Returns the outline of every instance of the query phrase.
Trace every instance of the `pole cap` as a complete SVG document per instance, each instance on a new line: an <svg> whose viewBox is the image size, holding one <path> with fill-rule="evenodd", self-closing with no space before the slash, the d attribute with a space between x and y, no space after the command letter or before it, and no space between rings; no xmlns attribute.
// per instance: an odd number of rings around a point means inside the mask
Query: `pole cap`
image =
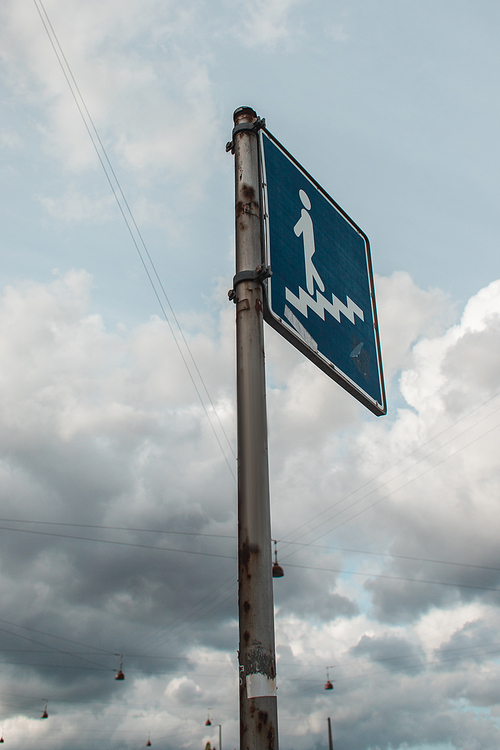
<svg viewBox="0 0 500 750"><path fill-rule="evenodd" d="M240 117L249 117L257 119L257 114L254 109L248 106L242 106L237 108L234 112L233 116L233 120L236 124Z"/></svg>

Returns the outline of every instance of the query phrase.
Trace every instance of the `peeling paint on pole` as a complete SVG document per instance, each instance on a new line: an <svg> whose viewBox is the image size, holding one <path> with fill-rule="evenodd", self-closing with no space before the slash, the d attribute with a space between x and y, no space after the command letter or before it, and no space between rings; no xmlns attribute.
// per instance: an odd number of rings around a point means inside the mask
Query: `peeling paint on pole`
<svg viewBox="0 0 500 750"><path fill-rule="evenodd" d="M262 696L276 696L276 675L275 660L272 655L266 652L261 643L255 643L246 651L246 659L245 670L247 681L247 698L252 698Z"/></svg>

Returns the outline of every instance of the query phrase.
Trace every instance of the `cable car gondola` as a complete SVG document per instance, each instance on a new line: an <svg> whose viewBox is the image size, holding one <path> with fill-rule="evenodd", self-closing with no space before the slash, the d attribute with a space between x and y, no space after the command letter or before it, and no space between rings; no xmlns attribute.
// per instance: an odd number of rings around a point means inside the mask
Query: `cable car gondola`
<svg viewBox="0 0 500 750"><path fill-rule="evenodd" d="M115 654L120 656L120 666L118 671L116 675L115 676L115 680L124 680L125 676L122 670L123 662L123 655Z"/></svg>
<svg viewBox="0 0 500 750"><path fill-rule="evenodd" d="M148 731L148 739L146 745L146 747L148 747L152 746L152 744L150 740L150 734Z"/></svg>
<svg viewBox="0 0 500 750"><path fill-rule="evenodd" d="M275 558L272 567L272 578L284 577L284 573L283 568L278 564L277 553L277 541L273 540L275 546L274 553Z"/></svg>
<svg viewBox="0 0 500 750"><path fill-rule="evenodd" d="M206 723L205 721L205 726L211 726L212 724L211 720L210 719L209 713L210 709L208 709Z"/></svg>
<svg viewBox="0 0 500 750"><path fill-rule="evenodd" d="M49 715L48 714L47 710L48 700L47 702L46 700L45 705L43 712L41 716L41 719L47 719Z"/></svg>
<svg viewBox="0 0 500 750"><path fill-rule="evenodd" d="M327 676L327 680L324 686L324 689L327 690L333 690L334 688L332 683L329 678L329 668L331 667L327 667L326 670Z"/></svg>

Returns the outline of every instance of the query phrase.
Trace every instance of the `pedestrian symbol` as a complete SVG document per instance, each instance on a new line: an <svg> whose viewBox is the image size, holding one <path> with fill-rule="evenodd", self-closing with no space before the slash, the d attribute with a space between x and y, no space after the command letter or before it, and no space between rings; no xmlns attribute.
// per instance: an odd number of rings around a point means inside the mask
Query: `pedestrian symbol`
<svg viewBox="0 0 500 750"><path fill-rule="evenodd" d="M308 295L299 286L299 299L286 287L286 300L295 307L306 317L308 316L307 307L324 319L324 312L328 312L340 322L340 315L341 311L353 324L355 314L364 321L364 312L347 296L347 306L342 304L332 293L332 304L318 292L314 300L314 281L316 281L321 292L325 292L325 286L311 259L315 249L313 222L308 212L311 208L311 202L305 191L301 189L299 195L304 207L301 213L301 217L293 229L297 237L303 234L304 247L306 284Z"/></svg>
<svg viewBox="0 0 500 750"><path fill-rule="evenodd" d="M301 212L301 217L294 227L295 234L298 238L302 234L304 243L305 267L307 291L311 295L313 295L314 287L314 281L315 279L321 292L325 292L325 286L314 265L312 258L315 248L313 222L308 212L311 208L311 203L309 197L305 191L300 188L299 193L300 199L304 207Z"/></svg>

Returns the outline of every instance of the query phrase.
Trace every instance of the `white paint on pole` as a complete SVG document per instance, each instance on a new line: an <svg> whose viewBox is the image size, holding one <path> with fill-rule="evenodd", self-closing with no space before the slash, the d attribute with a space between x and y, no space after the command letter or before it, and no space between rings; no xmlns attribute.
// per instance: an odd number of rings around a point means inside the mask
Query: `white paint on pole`
<svg viewBox="0 0 500 750"><path fill-rule="evenodd" d="M263 696L272 697L276 697L276 680L270 678L266 675L259 673L247 674L247 698L265 697Z"/></svg>

